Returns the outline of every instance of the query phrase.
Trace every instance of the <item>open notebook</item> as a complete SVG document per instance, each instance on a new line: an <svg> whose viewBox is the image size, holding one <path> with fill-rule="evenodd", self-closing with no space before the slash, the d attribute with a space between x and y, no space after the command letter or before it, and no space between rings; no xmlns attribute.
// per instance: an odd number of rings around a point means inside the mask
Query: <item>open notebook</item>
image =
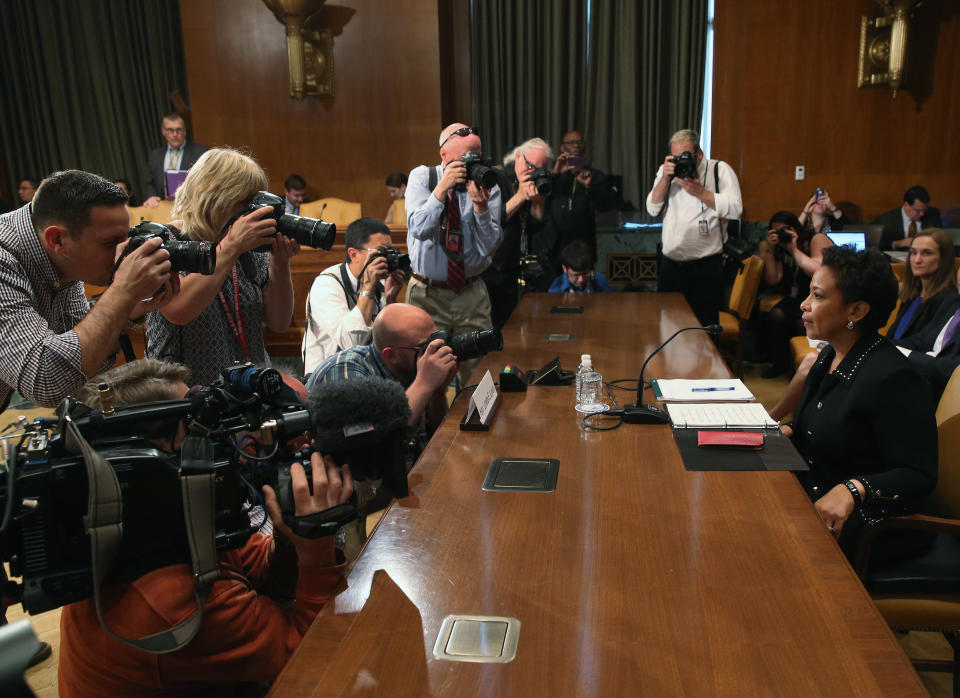
<svg viewBox="0 0 960 698"><path fill-rule="evenodd" d="M667 410L674 428L773 428L779 426L778 422L772 419L760 403L672 403L667 405Z"/></svg>

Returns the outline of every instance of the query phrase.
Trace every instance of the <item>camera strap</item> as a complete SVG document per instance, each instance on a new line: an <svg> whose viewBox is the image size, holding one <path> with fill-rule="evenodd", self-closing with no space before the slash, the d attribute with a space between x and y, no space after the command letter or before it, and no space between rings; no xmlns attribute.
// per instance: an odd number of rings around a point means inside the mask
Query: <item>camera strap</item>
<svg viewBox="0 0 960 698"><path fill-rule="evenodd" d="M213 578L208 567L197 566L197 558L194 554L194 538L190 538L191 555L194 559L194 573L197 584L194 594L199 609L188 618L172 628L141 638L124 638L115 633L109 626L103 614L101 602L101 587L114 568L123 533L122 517L123 513L122 491L114 470L106 460L90 446L70 417L70 402L64 411L67 449L82 454L86 470L88 485L87 513L85 523L90 539L92 579L95 609L101 626L113 638L131 647L154 654L168 653L181 649L191 641L199 630L203 615L204 604L210 592ZM212 527L209 531L209 547L213 549L213 561L216 565L215 544ZM213 518L212 495L213 477L211 471L209 488L211 492L208 516ZM191 530L190 514L186 513L187 527ZM189 512L186 492L184 496L185 511ZM205 566L210 564L203 557Z"/></svg>
<svg viewBox="0 0 960 698"><path fill-rule="evenodd" d="M239 275L238 266L235 264L231 272L232 285L234 302L235 317L227 302L222 290L218 292L218 297L231 330L236 338L242 352L244 361L249 361L249 352L242 315L240 304L239 283Z"/></svg>

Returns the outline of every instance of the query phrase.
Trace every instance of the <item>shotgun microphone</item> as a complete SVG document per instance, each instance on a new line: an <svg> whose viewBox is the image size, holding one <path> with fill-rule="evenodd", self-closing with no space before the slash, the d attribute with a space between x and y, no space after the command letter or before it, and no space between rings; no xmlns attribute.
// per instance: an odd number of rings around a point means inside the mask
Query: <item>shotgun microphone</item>
<svg viewBox="0 0 960 698"><path fill-rule="evenodd" d="M678 330L649 355L642 365L639 380L636 403L635 405L625 405L622 414L623 421L627 423L650 424L661 424L670 422L667 412L653 405L645 405L643 397L644 391L644 372L647 365L652 358L678 335L683 332L690 330L699 330L708 332L712 336L719 336L724 329L718 323L705 326L689 327Z"/></svg>

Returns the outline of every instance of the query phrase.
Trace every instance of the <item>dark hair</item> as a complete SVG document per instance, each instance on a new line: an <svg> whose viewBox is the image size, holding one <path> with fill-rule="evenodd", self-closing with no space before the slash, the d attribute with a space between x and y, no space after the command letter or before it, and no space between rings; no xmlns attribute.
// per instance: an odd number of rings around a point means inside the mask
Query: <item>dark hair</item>
<svg viewBox="0 0 960 698"><path fill-rule="evenodd" d="M39 233L48 226L54 224L63 225L73 237L79 236L88 224L90 217L90 209L95 206L118 206L127 203L128 197L121 189L111 182L97 175L79 170L69 170L54 173L42 181L32 202L32 218L35 230Z"/></svg>
<svg viewBox="0 0 960 698"><path fill-rule="evenodd" d="M862 301L869 304L869 312L859 323L863 332L875 332L886 324L896 304L898 293L898 282L885 255L878 250L870 248L863 251L856 251L846 246L831 246L823 250L822 266L830 268L834 274L837 286L845 303L852 303Z"/></svg>
<svg viewBox="0 0 960 698"><path fill-rule="evenodd" d="M400 171L391 173L386 179L385 184L388 187L400 187L406 185L408 181L407 175Z"/></svg>
<svg viewBox="0 0 960 698"><path fill-rule="evenodd" d="M163 115L161 119L161 128L163 128L163 122L168 120L173 121L180 121L184 123L184 126L186 126L185 120L179 113L175 112L170 112Z"/></svg>
<svg viewBox="0 0 960 698"><path fill-rule="evenodd" d="M27 177L22 177L18 180L18 184L24 181L29 182L34 189L38 189L41 180L35 177L29 176L25 176Z"/></svg>
<svg viewBox="0 0 960 698"><path fill-rule="evenodd" d="M351 222L348 226L345 233L345 246L347 250L352 249L363 249L373 234L383 234L390 235L390 231L386 224L379 220L371 217L364 217ZM345 260L349 263L349 255L348 253Z"/></svg>
<svg viewBox="0 0 960 698"><path fill-rule="evenodd" d="M773 214L770 219L768 229L772 229L775 223L782 223L786 226L791 228L799 234L802 230L802 226L797 216L790 211L782 210Z"/></svg>
<svg viewBox="0 0 960 698"><path fill-rule="evenodd" d="M284 182L284 186L286 190L302 190L306 188L306 181L301 175L293 173L287 176Z"/></svg>
<svg viewBox="0 0 960 698"><path fill-rule="evenodd" d="M916 185L906 190L904 197L904 202L911 205L918 199L925 204L930 204L930 194L922 185Z"/></svg>
<svg viewBox="0 0 960 698"><path fill-rule="evenodd" d="M596 261L591 248L587 243L581 240L574 240L562 249L560 255L561 263L569 269L576 271L582 271L591 270L594 268Z"/></svg>

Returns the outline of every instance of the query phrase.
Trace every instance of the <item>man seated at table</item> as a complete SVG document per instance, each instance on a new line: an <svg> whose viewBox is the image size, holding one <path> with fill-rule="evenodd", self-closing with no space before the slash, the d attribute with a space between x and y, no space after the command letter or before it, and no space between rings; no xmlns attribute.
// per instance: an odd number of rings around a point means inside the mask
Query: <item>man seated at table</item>
<svg viewBox="0 0 960 698"><path fill-rule="evenodd" d="M881 214L874 222L883 225L883 231L880 246L882 250L909 248L913 238L917 233L928 228L941 226L940 210L929 206L930 194L923 186L917 185L910 188L905 192L901 206Z"/></svg>
<svg viewBox="0 0 960 698"><path fill-rule="evenodd" d="M549 292L555 293L572 292L582 293L601 292L608 292L613 291L603 273L595 272L596 261L591 249L587 243L581 240L575 240L563 248L560 255L562 268L564 273L556 277L549 288Z"/></svg>
<svg viewBox="0 0 960 698"><path fill-rule="evenodd" d="M398 269L391 273L381 248L393 246L390 231L385 224L374 218L361 218L350 223L345 233L346 261L328 268L314 279L306 304L306 325L302 348L305 374L309 374L325 359L339 351L357 345L369 343L372 323L383 307L394 302L405 281L403 271Z"/></svg>
<svg viewBox="0 0 960 698"><path fill-rule="evenodd" d="M255 582L267 572L274 546L273 537L254 533L243 547L219 555L219 578L212 584L198 633L183 649L165 654L147 653L116 640L101 626L93 598L65 606L61 615L61 651L59 667L59 692L61 697L167 695L176 691L208 695L216 686L274 680L342 576L343 566L331 536L308 540L296 535L283 523L276 495L268 485L262 488L267 509L275 526L295 547L299 566L293 607L283 607L256 591ZM107 625L121 637L139 638L169 629L190 617L197 608L194 595L196 584L188 559L173 561L141 574L144 563L119 560L116 572L102 588L101 603ZM98 385L105 382L111 386L114 405L183 398L188 391L189 368L148 359L122 365L88 382L78 393L79 400L99 409ZM346 502L353 493L353 479L346 465L341 474L331 459L312 454L312 496L301 464L291 466L296 516L305 516ZM169 429L174 440L156 440L156 445L167 451L179 448L186 433L182 423Z"/></svg>
<svg viewBox="0 0 960 698"><path fill-rule="evenodd" d="M426 342L437 329L431 317L426 311L406 303L394 303L384 308L373 323L372 344L352 347L331 356L318 366L307 383L308 392L319 382L345 380L365 376L377 376L394 380L404 386L411 411L410 426L417 426L423 417L427 417L428 425L438 425L447 409L445 391L457 370L458 362L451 348L440 339Z"/></svg>

